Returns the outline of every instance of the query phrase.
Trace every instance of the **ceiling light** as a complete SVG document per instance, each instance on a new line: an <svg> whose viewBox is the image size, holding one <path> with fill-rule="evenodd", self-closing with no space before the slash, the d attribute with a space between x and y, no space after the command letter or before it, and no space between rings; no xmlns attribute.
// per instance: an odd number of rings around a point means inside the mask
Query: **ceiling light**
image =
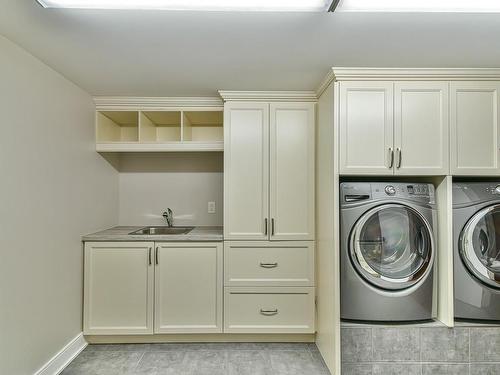
<svg viewBox="0 0 500 375"><path fill-rule="evenodd" d="M500 12L500 1L496 0L340 0L337 5L335 11L342 12L433 12L458 12L477 13Z"/></svg>
<svg viewBox="0 0 500 375"><path fill-rule="evenodd" d="M37 0L44 8L66 8L89 9L144 9L167 10L195 10L218 11L326 11L330 4L330 0Z"/></svg>

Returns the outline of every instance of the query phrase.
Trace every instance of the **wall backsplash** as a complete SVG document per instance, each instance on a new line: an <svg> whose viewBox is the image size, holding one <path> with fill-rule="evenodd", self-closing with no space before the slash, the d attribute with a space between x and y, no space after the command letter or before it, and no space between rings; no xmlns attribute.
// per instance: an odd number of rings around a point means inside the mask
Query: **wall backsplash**
<svg viewBox="0 0 500 375"><path fill-rule="evenodd" d="M119 225L151 225L166 224L161 213L168 207L172 208L174 215L174 225L193 225L206 226L223 225L223 158L222 153L208 153L199 153L125 154L121 156L118 164L119 174ZM216 213L211 215L207 212L209 200L216 202Z"/></svg>

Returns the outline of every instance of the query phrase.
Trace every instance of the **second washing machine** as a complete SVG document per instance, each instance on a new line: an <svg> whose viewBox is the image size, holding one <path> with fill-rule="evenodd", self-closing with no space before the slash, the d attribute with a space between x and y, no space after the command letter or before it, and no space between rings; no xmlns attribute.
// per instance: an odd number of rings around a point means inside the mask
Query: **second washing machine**
<svg viewBox="0 0 500 375"><path fill-rule="evenodd" d="M433 266L435 255L435 241L434 226L436 213L434 188L432 184L414 183L378 183L351 182L340 185L341 244L341 318L345 320L380 321L411 321L432 319L435 315L433 311Z"/></svg>
<svg viewBox="0 0 500 375"><path fill-rule="evenodd" d="M461 182L453 184L454 279L454 307L455 317L459 319L500 321L500 183L484 182Z"/></svg>

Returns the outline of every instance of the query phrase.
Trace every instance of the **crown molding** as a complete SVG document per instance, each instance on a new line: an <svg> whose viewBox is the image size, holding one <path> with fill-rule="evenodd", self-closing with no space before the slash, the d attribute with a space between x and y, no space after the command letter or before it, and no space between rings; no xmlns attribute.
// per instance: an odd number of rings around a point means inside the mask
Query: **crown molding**
<svg viewBox="0 0 500 375"><path fill-rule="evenodd" d="M331 68L328 73L319 86L316 91L316 95L318 99L328 87L335 79L335 75L334 68Z"/></svg>
<svg viewBox="0 0 500 375"><path fill-rule="evenodd" d="M99 96L93 98L95 105L98 110L117 110L121 109L138 110L144 109L159 110L173 108L200 107L223 107L223 101L218 97L109 97Z"/></svg>
<svg viewBox="0 0 500 375"><path fill-rule="evenodd" d="M338 81L343 80L398 80L402 79L407 80L496 80L500 79L500 68L355 68L333 67L329 75L333 75L333 79Z"/></svg>
<svg viewBox="0 0 500 375"><path fill-rule="evenodd" d="M224 101L266 101L270 102L275 101L296 101L317 102L317 97L315 91L236 91L220 90L219 93Z"/></svg>

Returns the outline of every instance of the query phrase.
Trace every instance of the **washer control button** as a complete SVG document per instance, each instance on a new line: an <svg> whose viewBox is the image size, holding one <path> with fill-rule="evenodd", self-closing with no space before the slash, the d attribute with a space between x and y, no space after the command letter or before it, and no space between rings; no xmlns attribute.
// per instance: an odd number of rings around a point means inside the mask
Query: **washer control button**
<svg viewBox="0 0 500 375"><path fill-rule="evenodd" d="M496 194L500 194L500 185L497 185L494 189L493 193Z"/></svg>
<svg viewBox="0 0 500 375"><path fill-rule="evenodd" d="M396 194L396 190L394 186L390 185L389 185L385 187L385 193L388 195L392 196Z"/></svg>

